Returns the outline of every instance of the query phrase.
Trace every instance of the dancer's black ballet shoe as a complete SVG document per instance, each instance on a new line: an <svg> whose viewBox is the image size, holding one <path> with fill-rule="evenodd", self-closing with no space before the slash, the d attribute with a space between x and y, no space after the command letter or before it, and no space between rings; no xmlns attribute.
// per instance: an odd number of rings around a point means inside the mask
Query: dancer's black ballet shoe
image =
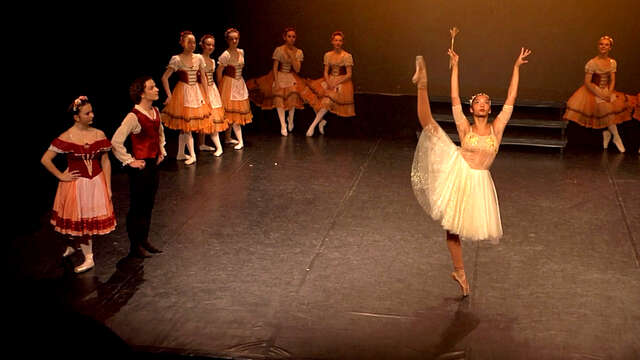
<svg viewBox="0 0 640 360"><path fill-rule="evenodd" d="M130 257L143 259L146 258L150 258L151 256L144 248L140 247L132 249L131 249L128 255Z"/></svg>
<svg viewBox="0 0 640 360"><path fill-rule="evenodd" d="M470 291L469 285L465 274L463 270L460 275L456 272L452 272L451 276L452 276L453 280L457 282L458 283L460 287L462 292L462 296L465 297L469 295Z"/></svg>
<svg viewBox="0 0 640 360"><path fill-rule="evenodd" d="M142 247L149 252L152 253L157 254L155 253L160 253L164 252L162 250L157 248L150 244L150 243L147 242L142 244Z"/></svg>

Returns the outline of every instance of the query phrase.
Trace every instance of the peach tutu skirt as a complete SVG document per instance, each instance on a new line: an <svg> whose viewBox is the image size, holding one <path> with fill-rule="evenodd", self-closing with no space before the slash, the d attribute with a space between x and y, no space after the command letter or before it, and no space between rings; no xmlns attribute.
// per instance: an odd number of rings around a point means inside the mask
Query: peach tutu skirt
<svg viewBox="0 0 640 360"><path fill-rule="evenodd" d="M104 173L102 172L92 179L80 178L67 182L59 182L53 208L51 222L57 232L74 236L101 235L109 233L115 229L116 225L112 202L109 196Z"/></svg>
<svg viewBox="0 0 640 360"><path fill-rule="evenodd" d="M631 108L627 102L625 95L619 92L614 92L615 100L610 102L603 101L595 96L594 94L583 85L571 96L567 102L566 110L563 119L573 121L581 125L589 128L600 129L629 120L631 117Z"/></svg>
<svg viewBox="0 0 640 360"><path fill-rule="evenodd" d="M347 81L339 85L332 90L329 90L326 82L323 77L319 79L306 81L307 86L303 90L301 94L304 101L311 105L317 113L320 109L325 109L341 117L348 117L355 116L354 95L354 89L352 81Z"/></svg>
<svg viewBox="0 0 640 360"><path fill-rule="evenodd" d="M198 107L186 106L187 98L194 96L191 92L196 91L201 92L199 85L191 86L179 81L174 88L170 102L164 108L161 113L161 117L164 125L169 129L178 130L185 132L196 132L213 133L215 129L214 125L211 119L211 107L204 99L200 93L199 98L202 98Z"/></svg>
<svg viewBox="0 0 640 360"><path fill-rule="evenodd" d="M214 131L219 132L224 131L229 128L229 124L227 122L224 117L224 108L222 105L220 95L217 88L214 83L214 85L208 85L208 93L209 95L207 103L211 108L211 114L210 119L213 124Z"/></svg>
<svg viewBox="0 0 640 360"><path fill-rule="evenodd" d="M304 102L301 95L307 83L294 72L289 73L295 80L294 86L275 88L275 78L272 70L267 75L254 79L247 80L247 87L249 91L249 96L252 102L258 106L263 110L267 110L275 108L288 109L296 108L299 109L304 109Z"/></svg>
<svg viewBox="0 0 640 360"><path fill-rule="evenodd" d="M415 152L411 174L412 185L416 198L425 211L446 230L459 235L461 239L474 241L487 240L495 244L503 235L498 200L493 180L489 171L472 169L460 154L459 149L439 126L438 127L432 130L427 129L423 130Z"/></svg>
<svg viewBox="0 0 640 360"><path fill-rule="evenodd" d="M241 100L231 100L232 78L227 76L223 76L222 83L220 87L222 103L225 111L225 119L228 124L237 124L244 125L252 122L252 116L249 99Z"/></svg>

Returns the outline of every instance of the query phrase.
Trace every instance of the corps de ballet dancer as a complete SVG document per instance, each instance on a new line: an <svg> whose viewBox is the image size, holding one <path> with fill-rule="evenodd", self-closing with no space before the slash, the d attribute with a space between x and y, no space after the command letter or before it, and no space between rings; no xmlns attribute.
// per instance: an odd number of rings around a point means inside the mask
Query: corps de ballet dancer
<svg viewBox="0 0 640 360"><path fill-rule="evenodd" d="M203 84L207 83L204 60L202 56L194 53L196 46L195 36L189 31L183 31L180 35L180 44L184 50L181 54L172 56L166 70L161 79L167 97L161 114L163 123L167 128L180 131L176 160L185 160L185 164L190 165L197 161L192 132L202 132L208 134L214 133L215 129L211 117L212 113L211 108L207 101L207 87L199 87L198 80ZM172 92L169 85L169 77L175 73L179 78ZM186 144L190 155L185 155L184 150Z"/></svg>
<svg viewBox="0 0 640 360"><path fill-rule="evenodd" d="M286 136L293 130L295 109L304 109L304 102L301 95L306 83L299 75L304 58L302 50L295 46L296 32L294 28L289 27L283 30L284 44L275 49L272 56L273 62L272 70L268 74L256 79L251 79L247 81L250 97L253 102L264 110L276 108L281 127L281 135ZM285 122L285 113L288 109L289 113L287 118L288 126Z"/></svg>
<svg viewBox="0 0 640 360"><path fill-rule="evenodd" d="M303 99L312 106L316 112L316 116L306 132L306 136L313 136L316 125L322 135L324 133L324 128L326 124L324 117L327 112L331 112L341 117L350 117L355 116L354 95L354 87L352 81L352 70L354 63L352 55L343 49L344 39L344 34L340 31L335 31L331 36L332 50L324 54L323 62L324 66L323 77L315 80L308 80L305 88L302 94Z"/></svg>
<svg viewBox="0 0 640 360"><path fill-rule="evenodd" d="M230 124L237 139L237 143L233 148L239 150L243 148L244 144L241 127L252 122L252 116L249 99L248 89L242 76L242 72L245 62L244 51L238 48L240 37L240 32L234 28L230 28L225 31L225 39L229 47L218 58L217 78L220 89L222 102L225 113L225 120ZM232 142L230 134L227 130L227 142Z"/></svg>
<svg viewBox="0 0 640 360"><path fill-rule="evenodd" d="M79 96L68 108L74 119L74 125L55 139L41 158L41 162L47 170L59 179L58 185L53 207L51 222L57 232L71 236L71 242L64 251L63 258L73 254L79 246L84 256L84 262L73 269L75 273L81 273L94 267L92 236L108 234L116 228L116 222L111 197L111 166L108 153L111 149L111 144L102 131L92 127L94 116L92 106L86 96ZM51 162L57 154L65 154L67 161L67 168L63 173Z"/></svg>
<svg viewBox="0 0 640 360"><path fill-rule="evenodd" d="M463 296L470 294L470 286L465 274L462 252L461 239L474 241L487 240L496 244L503 234L496 190L489 170L497 154L504 130L511 116L518 89L520 65L527 63L526 57L532 52L523 48L515 62L506 100L502 110L492 123L488 121L491 110L491 101L488 95L481 93L474 95L470 101L470 111L474 120L472 125L463 113L458 86L458 56L453 50L449 49L451 68L451 92L452 110L461 145L457 147L434 119L430 108L427 89L427 75L426 66L421 55L416 58L416 73L412 79L418 89L418 102L417 107L418 117L423 129L415 152L411 174L412 184L416 198L425 211L446 230L446 240L455 271L450 275L459 284Z"/></svg>
<svg viewBox="0 0 640 360"><path fill-rule="evenodd" d="M214 151L214 156L221 156L223 152L219 137L219 133L228 129L229 127L224 117L224 110L218 89L214 81L214 77L216 66L215 62L210 58L215 48L215 40L214 36L210 34L206 34L201 38L200 43L202 50L202 55L205 66L204 71L207 82L200 85L207 88L205 91L203 88L203 93L209 96L205 99L211 108L211 120L213 124L213 132L210 136L215 146L215 150L205 144L205 133L201 132L199 138L200 146L200 150L209 151Z"/></svg>
<svg viewBox="0 0 640 360"><path fill-rule="evenodd" d="M602 36L598 42L598 55L588 61L585 67L585 73L583 85L568 99L563 119L567 121L573 121L587 128L603 129L603 148L607 149L611 138L620 152L626 152L616 125L631 119L630 109L623 94L614 90L616 81L617 63L609 54L613 46L613 39L608 36Z"/></svg>

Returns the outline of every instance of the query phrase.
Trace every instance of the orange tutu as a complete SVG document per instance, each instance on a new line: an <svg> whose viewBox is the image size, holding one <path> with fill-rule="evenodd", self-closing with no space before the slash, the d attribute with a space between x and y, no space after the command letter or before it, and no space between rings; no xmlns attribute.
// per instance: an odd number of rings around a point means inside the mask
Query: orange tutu
<svg viewBox="0 0 640 360"><path fill-rule="evenodd" d="M630 95L629 98L630 102L634 108L633 116L636 120L640 120L640 93L639 93L635 96Z"/></svg>
<svg viewBox="0 0 640 360"><path fill-rule="evenodd" d="M195 132L213 133L215 129L211 117L211 108L207 103L203 103L199 108L184 106L185 102L184 94L186 85L184 82L178 81L173 91L170 102L166 105L162 111L161 116L163 123L167 128L187 132L197 131Z"/></svg>
<svg viewBox="0 0 640 360"><path fill-rule="evenodd" d="M306 82L294 72L291 73L295 80L295 86L274 89L274 84L275 78L272 70L268 74L258 78L248 80L246 85L249 91L249 96L251 100L263 110L269 110L274 108L289 109L295 108L304 109L304 103L301 94L303 90L306 86Z"/></svg>
<svg viewBox="0 0 640 360"><path fill-rule="evenodd" d="M585 127L598 129L605 128L611 125L618 124L631 119L631 111L625 95L619 92L614 92L615 96L615 100L611 102L599 101L594 94L583 85L571 96L567 102L567 107L563 119L573 121Z"/></svg>
<svg viewBox="0 0 640 360"><path fill-rule="evenodd" d="M223 76L222 83L220 87L221 97L225 113L225 120L230 124L236 124L244 125L252 122L252 115L250 107L249 99L241 100L231 100L231 84L233 79L227 76Z"/></svg>
<svg viewBox="0 0 640 360"><path fill-rule="evenodd" d="M216 108L211 108L211 114L210 119L213 124L214 131L219 132L227 130L229 127L229 125L225 119L224 114L224 107L218 107ZM205 96L207 104L211 107L210 100ZM204 95L205 93L203 88L205 86L200 85L202 90L201 90Z"/></svg>
<svg viewBox="0 0 640 360"><path fill-rule="evenodd" d="M341 84L336 88L332 90L327 90L327 85L324 78L313 80L307 80L306 85L302 91L301 94L305 102L309 103L317 113L320 109L325 109L341 117L348 117L355 116L354 95L354 89L352 81L347 81Z"/></svg>
<svg viewBox="0 0 640 360"><path fill-rule="evenodd" d="M112 202L109 196L104 171L91 179L81 177L69 182L59 182L53 208L53 212L51 222L57 232L74 236L101 235L106 234L114 230L116 225Z"/></svg>

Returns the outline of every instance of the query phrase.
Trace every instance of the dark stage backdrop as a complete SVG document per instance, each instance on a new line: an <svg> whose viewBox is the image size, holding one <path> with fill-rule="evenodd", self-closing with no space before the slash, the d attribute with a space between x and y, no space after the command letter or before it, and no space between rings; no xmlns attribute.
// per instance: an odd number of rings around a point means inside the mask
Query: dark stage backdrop
<svg viewBox="0 0 640 360"><path fill-rule="evenodd" d="M331 48L329 37L332 31L340 29L346 33L345 48L355 56L354 81L358 93L391 94L413 94L415 90L409 80L414 70L414 55L424 54L429 68L431 96L435 99L448 99L449 86L446 49L449 45L448 27L457 26L462 30L456 41L456 49L461 56L461 92L466 97L478 91L489 92L497 101L505 97L512 64L521 46L533 48L531 61L522 72L519 102L524 103L545 103L562 104L582 82L584 63L596 54L596 42L601 35L610 34L615 40L612 56L619 62L617 89L628 93L640 92L639 15L637 1L551 0L493 0L481 1L459 0L383 1L286 0L254 1L239 0L231 2L214 1L199 3L192 10L180 5L144 8L139 5L94 2L89 7L79 3L71 7L61 3L40 5L33 9L24 7L7 14L15 18L15 28L5 35L6 58L12 64L6 71L19 86L9 106L21 113L9 120L8 152L17 165L10 181L16 182L9 200L20 205L14 214L23 219L22 212L43 211L51 207L57 181L37 162L50 142L73 123L65 108L79 94L89 95L96 114L95 125L110 137L132 105L128 97L128 86L136 76L152 75L158 84L171 55L179 53L178 33L186 28L200 35L210 31L217 39L215 58L225 49L223 31L231 25L241 30L241 46L247 54L246 78L262 75L270 69L272 49L282 43L281 32L286 25L298 28L298 44L306 53L301 75L314 78L322 75L322 54ZM367 119L373 125L379 120Z"/></svg>
<svg viewBox="0 0 640 360"><path fill-rule="evenodd" d="M415 69L414 55L421 54L426 57L430 78L430 90L433 96L446 98L449 94L448 59L446 51L450 43L448 29L454 25L462 30L456 40L455 48L461 56L461 92L466 96L483 90L498 100L505 97L513 62L521 46L533 49L531 61L523 72L519 96L520 102L537 103L563 103L583 81L585 61L596 55L596 44L600 36L608 34L616 40L611 54L618 62L617 90L636 94L640 89L640 8L637 1L551 0L472 0L372 1L363 0L343 1L237 1L234 15L237 25L243 32L241 43L247 52L251 73L266 72L270 66L269 60L273 48L281 43L280 32L287 24L298 28L298 44L305 52L303 75L318 77L322 74L322 54L331 48L329 38L331 32L338 29L346 32L345 47L355 58L354 76L356 91L363 93L411 94L415 92L409 80Z"/></svg>

